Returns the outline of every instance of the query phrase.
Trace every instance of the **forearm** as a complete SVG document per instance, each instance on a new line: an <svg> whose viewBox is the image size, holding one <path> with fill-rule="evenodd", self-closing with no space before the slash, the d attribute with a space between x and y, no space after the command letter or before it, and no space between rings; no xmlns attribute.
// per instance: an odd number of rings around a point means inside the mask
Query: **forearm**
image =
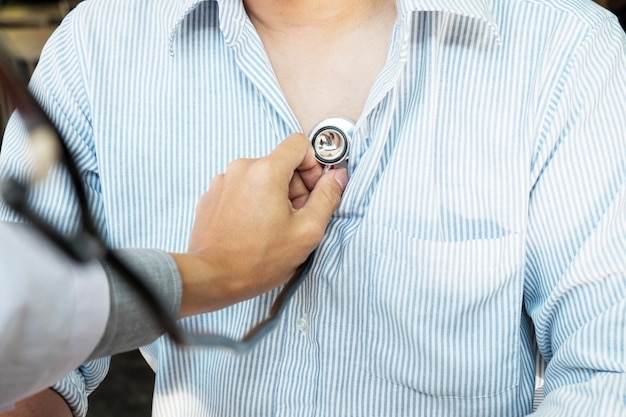
<svg viewBox="0 0 626 417"><path fill-rule="evenodd" d="M72 413L69 407L63 398L52 389L46 389L42 391L16 403L14 408L10 410L0 414L4 417L72 417Z"/></svg>

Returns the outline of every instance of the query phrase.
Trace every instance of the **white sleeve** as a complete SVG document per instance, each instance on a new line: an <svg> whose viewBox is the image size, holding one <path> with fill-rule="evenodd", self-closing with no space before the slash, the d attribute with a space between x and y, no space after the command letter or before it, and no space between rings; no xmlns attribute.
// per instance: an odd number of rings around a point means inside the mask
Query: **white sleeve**
<svg viewBox="0 0 626 417"><path fill-rule="evenodd" d="M110 303L108 282L103 267L98 263L83 265L74 262L65 257L43 238L26 226L0 222L0 409L20 399L51 385L82 363L95 348L103 334L108 318Z"/></svg>

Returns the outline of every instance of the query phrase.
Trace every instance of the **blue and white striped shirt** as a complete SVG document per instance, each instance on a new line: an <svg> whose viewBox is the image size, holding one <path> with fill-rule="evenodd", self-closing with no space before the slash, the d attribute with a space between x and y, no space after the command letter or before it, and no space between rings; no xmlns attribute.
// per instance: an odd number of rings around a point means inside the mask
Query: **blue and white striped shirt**
<svg viewBox="0 0 626 417"><path fill-rule="evenodd" d="M156 375L153 415L166 417L235 416L520 416L532 412L537 347L547 362L544 399L537 416L626 416L626 37L613 16L588 0L397 0L397 17L386 64L374 85L356 127L349 165L351 180L318 251L310 273L282 317L279 326L251 353L237 357L221 351L177 348L166 336L143 350ZM196 200L233 158L263 156L300 126L281 92L259 38L239 0L89 0L67 17L46 47L31 84L76 155L99 226L113 247L148 247L184 252L192 224ZM213 313L182 320L186 329L238 336L265 315L277 292ZM70 188L63 174L56 173L35 194L32 201L60 228L71 231L74 215ZM89 363L57 386L80 416L86 411L85 395L105 376L107 360ZM8 129L0 165L3 173L23 173L27 165L24 130L14 117ZM3 205L2 219L16 219Z"/></svg>

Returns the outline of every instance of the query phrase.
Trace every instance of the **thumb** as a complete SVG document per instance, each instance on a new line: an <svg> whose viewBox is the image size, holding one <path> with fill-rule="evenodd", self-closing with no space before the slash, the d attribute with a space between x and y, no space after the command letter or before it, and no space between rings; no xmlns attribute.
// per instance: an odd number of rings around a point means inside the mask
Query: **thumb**
<svg viewBox="0 0 626 417"><path fill-rule="evenodd" d="M329 171L320 178L311 193L304 206L299 210L299 214L305 219L318 225L326 227L333 213L340 204L341 198L348 181L348 174L346 168L336 168Z"/></svg>

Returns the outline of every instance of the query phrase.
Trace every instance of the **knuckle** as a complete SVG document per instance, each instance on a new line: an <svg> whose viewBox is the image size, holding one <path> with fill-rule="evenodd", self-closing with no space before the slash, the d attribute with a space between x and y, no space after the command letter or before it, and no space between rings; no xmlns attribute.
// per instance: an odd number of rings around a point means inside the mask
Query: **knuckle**
<svg viewBox="0 0 626 417"><path fill-rule="evenodd" d="M239 172L245 171L250 164L250 160L245 158L238 158L229 163L226 170L225 174L231 174Z"/></svg>
<svg viewBox="0 0 626 417"><path fill-rule="evenodd" d="M232 161L231 161L228 165L225 172L227 173L236 170L241 166L242 160L240 159L236 159Z"/></svg>
<svg viewBox="0 0 626 417"><path fill-rule="evenodd" d="M307 243L315 247L321 240L325 232L326 224L316 221L311 220L306 222L302 226L301 233L301 237L302 241Z"/></svg>
<svg viewBox="0 0 626 417"><path fill-rule="evenodd" d="M221 173L216 175L211 179L208 190L207 190L202 194L201 198L204 199L208 198L207 196L215 193L219 191L221 188L225 178L225 174Z"/></svg>
<svg viewBox="0 0 626 417"><path fill-rule="evenodd" d="M253 169L254 178L260 181L264 181L272 179L276 177L277 173L276 168L272 162L266 159L260 159L255 162Z"/></svg>
<svg viewBox="0 0 626 417"><path fill-rule="evenodd" d="M255 169L260 173L265 173L271 175L271 174L274 170L274 164L268 159L260 159L256 161L255 165Z"/></svg>

